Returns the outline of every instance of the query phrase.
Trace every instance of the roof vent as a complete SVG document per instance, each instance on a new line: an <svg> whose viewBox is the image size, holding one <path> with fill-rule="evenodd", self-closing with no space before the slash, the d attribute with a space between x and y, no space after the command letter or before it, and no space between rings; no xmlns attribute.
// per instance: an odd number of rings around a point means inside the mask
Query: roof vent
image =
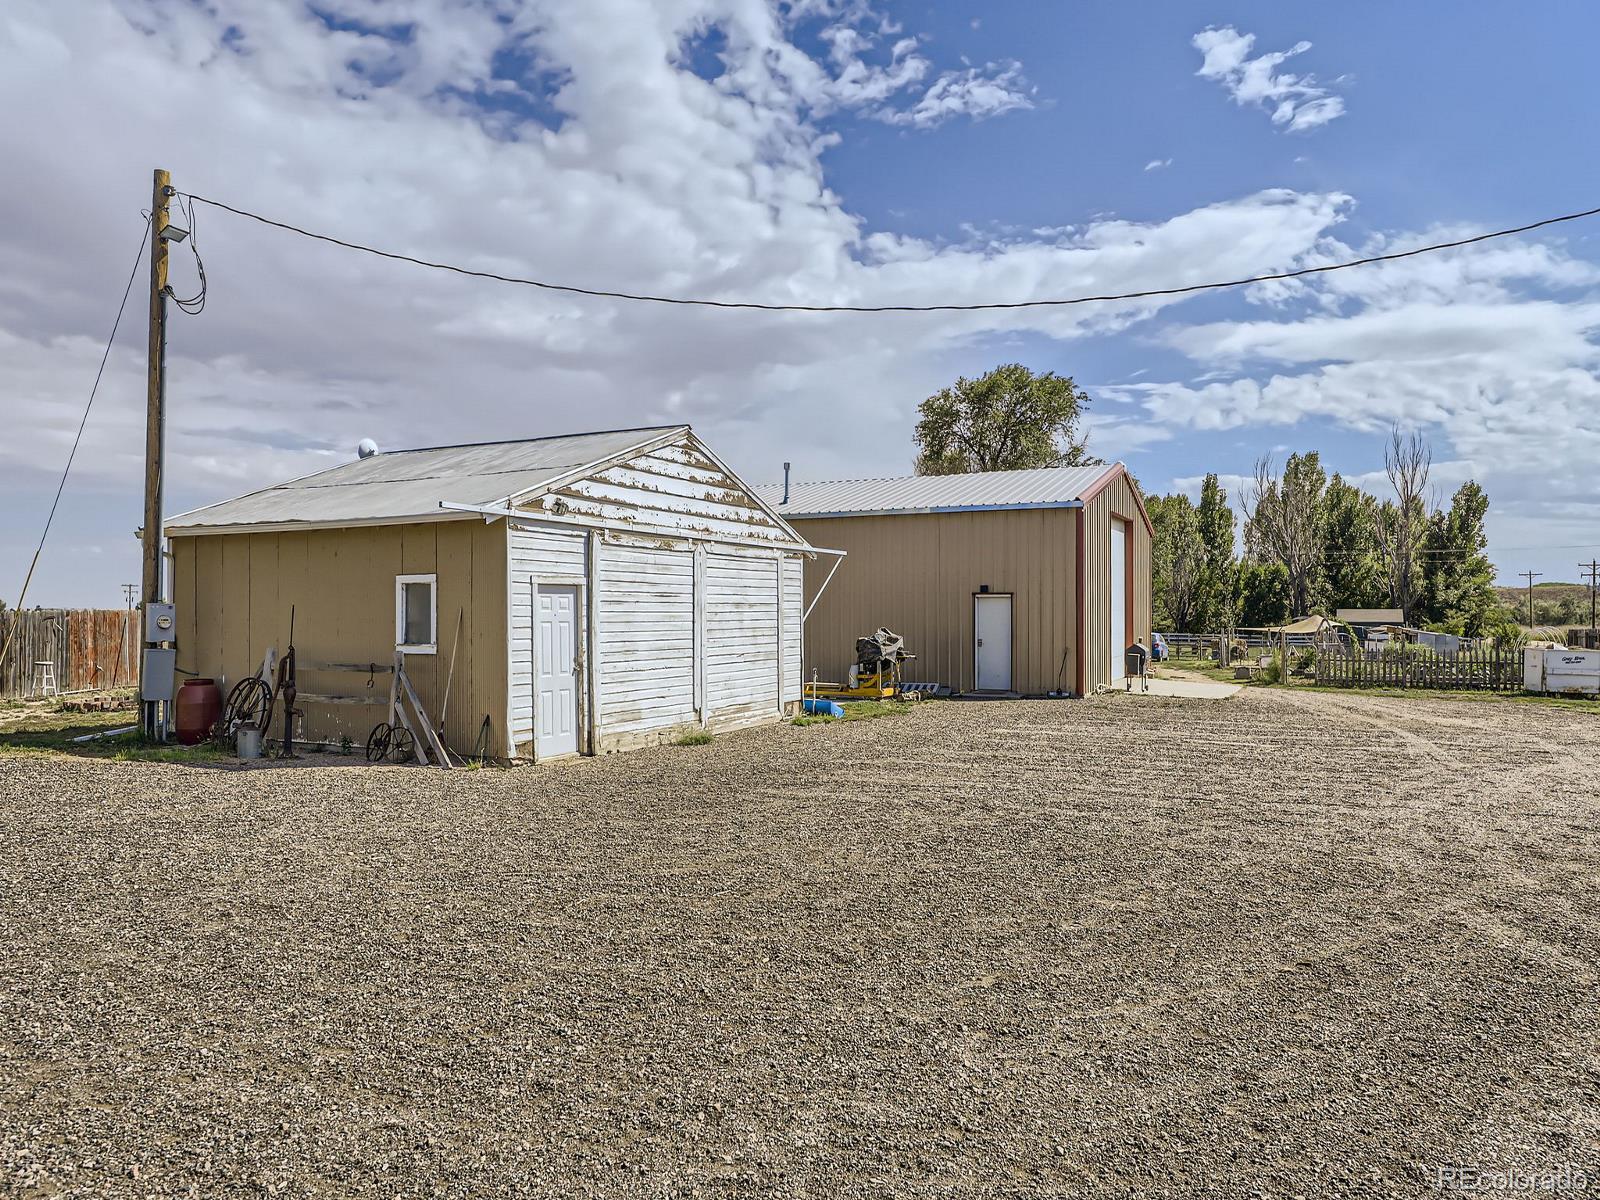
<svg viewBox="0 0 1600 1200"><path fill-rule="evenodd" d="M358 444L358 455L362 460L378 454L379 450L377 443L372 438L363 438Z"/></svg>

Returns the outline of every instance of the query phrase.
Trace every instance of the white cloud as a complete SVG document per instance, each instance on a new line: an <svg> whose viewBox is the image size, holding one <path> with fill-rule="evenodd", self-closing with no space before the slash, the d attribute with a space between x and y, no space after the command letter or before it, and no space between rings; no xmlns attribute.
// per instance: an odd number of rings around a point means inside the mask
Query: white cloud
<svg viewBox="0 0 1600 1200"><path fill-rule="evenodd" d="M206 7L141 0L11 0L0 20L0 98L29 119L0 126L0 155L36 187L0 227L0 394L11 425L0 445L0 501L27 515L48 502L135 248L152 165L172 167L177 184L300 224L432 259L607 288L810 303L908 303L1128 291L1308 265L1348 251L1333 239L1352 201L1341 193L1259 192L1141 222L1108 216L950 243L866 226L831 188L821 163L834 112L915 111L939 85L933 68L909 82L907 36L858 3L775 7L761 0L337 0L343 31L276 0L215 0ZM212 287L204 316L173 316L169 365L171 507L188 507L347 458L362 435L400 447L688 419L752 479L772 478L785 458L810 478L881 468L881 455L852 434L862 423L907 448L916 403L959 372L992 366L996 345L1025 334L1067 340L1143 327L1185 302L1169 299L1029 311L865 317L711 312L587 300L438 275L301 240L202 207L198 232ZM1352 322L1377 304L1395 308L1416 339L1469 341L1483 325L1451 327L1443 298L1465 289L1487 326L1530 285L1584 287L1589 267L1533 242L1465 258L1257 293L1265 314L1319 321L1347 359L1309 362L1303 333L1208 325L1218 351L1183 343L1217 380L1135 385L1130 408L1096 410L1101 454L1131 453L1181 431L1344 411L1379 426L1389 408L1453 414L1465 440L1457 456L1493 463L1505 438L1523 439L1511 457L1589 452L1595 381L1580 353L1589 333L1570 316L1506 317L1543 358L1535 365L1504 336L1496 365L1464 355L1443 371L1397 344L1371 365L1361 357L1387 334ZM143 401L142 320L134 303L92 419L34 599L118 604L115 582L135 577ZM12 596L37 527L0 528L0 595ZM814 58L798 48L793 22L853 28ZM714 30L722 74L702 79L685 62ZM975 87L934 103L970 117L986 110ZM92 574L68 550L89 543L109 547ZM1288 384L1243 377L1269 356ZM1461 403L1455 384L1486 387L1489 400ZM191 283L193 268L179 249L177 287Z"/></svg>
<svg viewBox="0 0 1600 1200"><path fill-rule="evenodd" d="M935 127L954 117L964 116L979 120L1016 110L1033 108L1032 89L1023 76L1021 63L1010 61L944 73L929 87L916 104L905 110L882 110L876 115L888 123L926 129Z"/></svg>
<svg viewBox="0 0 1600 1200"><path fill-rule="evenodd" d="M1172 164L1173 160L1171 157L1164 159L1157 159L1149 161L1143 168L1144 172L1149 172L1167 168Z"/></svg>
<svg viewBox="0 0 1600 1200"><path fill-rule="evenodd" d="M1231 26L1210 27L1193 36L1192 43L1204 56L1197 75L1220 83L1238 105L1260 107L1270 112L1272 122L1287 132L1305 132L1330 122L1345 113L1344 100L1316 82L1312 75L1300 76L1278 70L1284 62L1311 49L1311 42L1301 41L1288 50L1249 56L1255 41L1254 34L1241 33Z"/></svg>
<svg viewBox="0 0 1600 1200"><path fill-rule="evenodd" d="M1381 459L1381 444L1393 424L1422 430L1440 459L1433 477L1443 498L1468 476L1483 482L1492 499L1491 548L1503 568L1547 545L1582 543L1600 516L1592 469L1600 448L1600 300L1591 291L1600 281L1596 268L1549 245L1507 242L1315 278L1293 295L1262 298L1282 311L1276 320L1241 320L1171 328L1164 338L1207 371L1194 381L1132 382L1101 389L1108 399L1139 403L1158 426L1175 430L1218 431L1329 424L1370 437L1371 452L1353 481L1382 496L1388 481L1370 469ZM1316 253L1348 258L1355 252L1330 240ZM1394 240L1400 246L1434 238L1430 232ZM1529 532L1541 522L1549 525L1537 539Z"/></svg>

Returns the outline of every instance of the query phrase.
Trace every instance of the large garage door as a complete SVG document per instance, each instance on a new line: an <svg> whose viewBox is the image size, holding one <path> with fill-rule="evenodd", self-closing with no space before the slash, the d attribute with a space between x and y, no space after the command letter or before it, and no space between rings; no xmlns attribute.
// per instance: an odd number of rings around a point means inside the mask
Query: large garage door
<svg viewBox="0 0 1600 1200"><path fill-rule="evenodd" d="M694 669L694 560L692 550L607 542L600 553L599 658L598 703L602 733L641 732L691 723L696 720Z"/></svg>
<svg viewBox="0 0 1600 1200"><path fill-rule="evenodd" d="M706 555L705 573L706 689L709 715L714 718L776 712L779 706L779 562L772 554L737 555L712 551Z"/></svg>
<svg viewBox="0 0 1600 1200"><path fill-rule="evenodd" d="M1111 523L1110 568L1110 644L1111 678L1114 683L1125 678L1125 652L1128 645L1127 610L1127 522L1114 518Z"/></svg>

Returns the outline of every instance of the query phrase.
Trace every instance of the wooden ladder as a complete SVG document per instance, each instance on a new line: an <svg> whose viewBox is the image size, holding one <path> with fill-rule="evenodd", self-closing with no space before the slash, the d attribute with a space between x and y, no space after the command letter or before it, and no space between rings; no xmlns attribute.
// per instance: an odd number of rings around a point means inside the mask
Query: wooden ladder
<svg viewBox="0 0 1600 1200"><path fill-rule="evenodd" d="M391 683L389 707L389 723L405 728L411 735L423 762L427 762L431 753L433 763L445 769L454 769L454 763L433 724L429 719L405 670L403 653L397 651Z"/></svg>

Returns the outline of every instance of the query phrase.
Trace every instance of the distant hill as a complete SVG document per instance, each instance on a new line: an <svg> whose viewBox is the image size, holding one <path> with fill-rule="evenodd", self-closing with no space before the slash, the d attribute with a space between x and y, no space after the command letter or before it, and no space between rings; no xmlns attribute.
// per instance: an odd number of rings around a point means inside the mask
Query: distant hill
<svg viewBox="0 0 1600 1200"><path fill-rule="evenodd" d="M1559 603L1571 597L1577 597L1587 606L1589 596L1588 584L1563 582L1535 583L1534 592L1536 604ZM1495 590L1503 603L1520 603L1526 608L1528 590L1526 585L1514 586L1496 586Z"/></svg>
<svg viewBox="0 0 1600 1200"><path fill-rule="evenodd" d="M1591 606L1588 584L1553 581L1536 583L1534 587L1535 625L1543 627L1588 626ZM1495 590L1501 602L1519 623L1526 625L1528 617L1528 589L1524 586L1497 586Z"/></svg>

